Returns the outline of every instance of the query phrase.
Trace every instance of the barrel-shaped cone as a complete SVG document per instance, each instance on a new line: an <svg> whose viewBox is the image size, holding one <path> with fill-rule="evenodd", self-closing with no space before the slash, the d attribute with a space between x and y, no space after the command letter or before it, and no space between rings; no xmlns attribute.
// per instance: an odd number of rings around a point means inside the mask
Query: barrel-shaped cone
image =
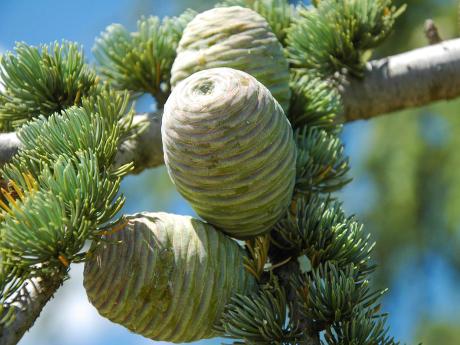
<svg viewBox="0 0 460 345"><path fill-rule="evenodd" d="M141 213L128 217L128 223L123 229L104 236L103 241L94 248L85 264L84 275L84 284L90 301L102 316L122 325L134 332L155 340L183 343L216 336L213 326L218 323L223 309L233 295L237 293L244 294L253 292L256 286L254 279L243 267L244 252L237 243L209 225L193 218L163 213Z"/></svg>
<svg viewBox="0 0 460 345"><path fill-rule="evenodd" d="M162 136L165 161L169 174L179 191L202 218L235 238L246 239L269 231L285 211L291 199L295 180L295 167L296 151L291 126L279 104L265 87L253 77L244 72L228 68L217 68L198 72L181 82L173 91L165 105L162 126Z"/></svg>
<svg viewBox="0 0 460 345"><path fill-rule="evenodd" d="M177 50L177 56L172 67L171 78L171 85L174 86L195 72L211 68L228 67L244 71L250 74L267 87L286 113L288 109L290 97L288 62L284 55L282 47L266 20L262 16L250 9L237 6L210 9L198 15L186 26Z"/></svg>

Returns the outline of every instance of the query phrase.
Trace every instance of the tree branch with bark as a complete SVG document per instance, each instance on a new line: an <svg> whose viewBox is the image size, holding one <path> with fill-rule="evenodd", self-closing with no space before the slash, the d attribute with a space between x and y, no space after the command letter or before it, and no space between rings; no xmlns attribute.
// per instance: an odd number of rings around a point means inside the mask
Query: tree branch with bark
<svg viewBox="0 0 460 345"><path fill-rule="evenodd" d="M344 118L348 121L367 119L404 109L423 106L437 101L454 99L460 96L460 39L453 39L397 55L375 60L368 63L362 80L354 78L348 80L341 88L344 105Z"/></svg>
<svg viewBox="0 0 460 345"><path fill-rule="evenodd" d="M350 78L344 82L340 89L343 98L344 110L342 117L345 122L364 120L383 115L400 110L424 106L434 102L451 100L460 97L460 39L453 39L400 54L368 62L363 79ZM161 137L161 113L153 112L135 115L134 123L146 121L148 124L145 131L136 138L121 144L116 160L118 165L133 161L135 166L134 173L139 173L145 169L156 167L164 164ZM20 143L15 133L0 133L0 165L8 162L19 147Z"/></svg>
<svg viewBox="0 0 460 345"><path fill-rule="evenodd" d="M14 313L13 321L5 325L0 325L0 345L14 345L18 343L26 332L32 327L34 323L41 313L44 307L63 283L65 278L65 272L60 272L53 275L38 277L33 277L26 281L23 286L13 299L8 305L6 312Z"/></svg>

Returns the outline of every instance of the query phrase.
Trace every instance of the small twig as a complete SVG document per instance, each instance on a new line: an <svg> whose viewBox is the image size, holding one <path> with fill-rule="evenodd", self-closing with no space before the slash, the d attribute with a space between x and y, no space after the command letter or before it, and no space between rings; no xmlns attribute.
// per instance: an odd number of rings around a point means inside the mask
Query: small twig
<svg viewBox="0 0 460 345"><path fill-rule="evenodd" d="M424 32L427 39L430 45L437 44L443 41L439 33L439 31L437 27L432 19L428 19L425 21L424 28Z"/></svg>
<svg viewBox="0 0 460 345"><path fill-rule="evenodd" d="M270 244L270 234L266 234L256 237L255 239L247 240L246 243L246 247L248 251L249 256L245 258L244 266L248 272L249 272L260 282L262 276L265 270L265 267L268 259L268 255Z"/></svg>
<svg viewBox="0 0 460 345"><path fill-rule="evenodd" d="M270 268L270 270L273 270L278 268L288 263L292 258L293 257L288 257L288 258L282 261L272 265Z"/></svg>
<svg viewBox="0 0 460 345"><path fill-rule="evenodd" d="M319 332L314 325L312 321L304 318L299 311L300 306L297 297L296 290L291 281L292 277L300 276L300 268L297 260L291 260L276 270L276 273L280 281L281 286L285 289L287 299L291 308L291 315L293 318L293 323L298 325L299 328L303 330L303 339L298 343L309 345L320 345L320 339Z"/></svg>
<svg viewBox="0 0 460 345"><path fill-rule="evenodd" d="M112 224L108 227L103 227L99 233L99 235L107 236L108 235L113 234L119 231L124 229L129 222L129 220L124 216L122 216L120 220L119 220L114 224Z"/></svg>

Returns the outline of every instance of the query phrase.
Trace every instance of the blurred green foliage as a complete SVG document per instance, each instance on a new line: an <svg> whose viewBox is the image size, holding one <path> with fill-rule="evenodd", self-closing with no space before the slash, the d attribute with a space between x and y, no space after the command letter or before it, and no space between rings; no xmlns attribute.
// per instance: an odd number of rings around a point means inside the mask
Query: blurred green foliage
<svg viewBox="0 0 460 345"><path fill-rule="evenodd" d="M401 279L398 271L411 257L411 262L418 262L423 265L423 258L434 253L460 272L460 165L460 100L435 104L419 109L409 110L372 120L368 127L371 133L364 165L358 173L371 179L375 188L372 195L373 207L358 215L377 242L374 257L380 269L376 271L377 286L391 286L397 279ZM395 32L376 53L376 58L394 54L427 45L427 40L424 34L424 21L430 17L434 20L443 39L449 39L459 36L458 16L459 2L452 0L448 1L430 0L397 0L396 5L407 4L409 9L397 21ZM425 321L415 326L420 330L413 340L415 344L422 341L425 345L446 344L460 344L459 319L449 320L449 323Z"/></svg>
<svg viewBox="0 0 460 345"><path fill-rule="evenodd" d="M431 324L429 323L421 327L419 334L418 332L417 338L424 344L431 344L454 345L458 345L460 337L460 329L455 324L445 323L435 323Z"/></svg>

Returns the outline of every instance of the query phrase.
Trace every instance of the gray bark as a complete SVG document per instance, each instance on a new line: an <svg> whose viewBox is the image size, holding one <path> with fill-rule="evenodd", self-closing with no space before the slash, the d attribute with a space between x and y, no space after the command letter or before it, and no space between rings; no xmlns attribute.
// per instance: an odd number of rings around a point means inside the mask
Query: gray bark
<svg viewBox="0 0 460 345"><path fill-rule="evenodd" d="M28 280L17 294L14 299L9 305L14 311L14 318L11 324L0 325L0 345L14 345L18 343L26 332L34 323L39 316L43 308L62 284L65 276L65 272L60 272L55 275L46 277L35 277Z"/></svg>
<svg viewBox="0 0 460 345"><path fill-rule="evenodd" d="M453 99L460 96L460 39L455 39L379 60L369 61L363 80L351 79L341 88L344 104L344 114L346 121L351 121L370 118L403 109L422 106L436 101Z"/></svg>
<svg viewBox="0 0 460 345"><path fill-rule="evenodd" d="M6 163L10 161L13 156L18 150L20 143L20 142L16 134L17 133L11 132L13 133L1 133L0 136L0 166L2 166Z"/></svg>

